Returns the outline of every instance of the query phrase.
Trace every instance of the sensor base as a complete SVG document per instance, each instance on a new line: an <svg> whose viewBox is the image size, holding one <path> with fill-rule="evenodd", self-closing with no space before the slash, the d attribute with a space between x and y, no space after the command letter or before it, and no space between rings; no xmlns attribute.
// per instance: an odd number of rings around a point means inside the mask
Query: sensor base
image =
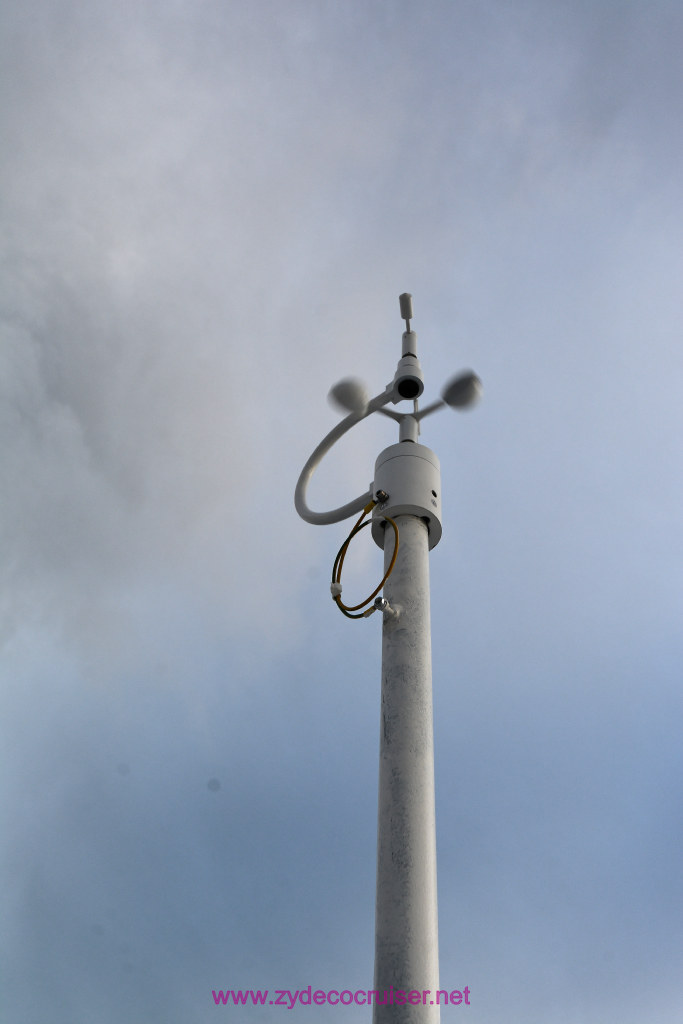
<svg viewBox="0 0 683 1024"><path fill-rule="evenodd" d="M387 500L375 506L371 527L373 538L380 548L384 548L384 515L394 518L401 515L410 515L426 520L429 532L428 549L436 546L442 535L440 465L437 455L426 446L409 441L404 441L393 445L381 452L376 461L373 494L381 490L388 495Z"/></svg>

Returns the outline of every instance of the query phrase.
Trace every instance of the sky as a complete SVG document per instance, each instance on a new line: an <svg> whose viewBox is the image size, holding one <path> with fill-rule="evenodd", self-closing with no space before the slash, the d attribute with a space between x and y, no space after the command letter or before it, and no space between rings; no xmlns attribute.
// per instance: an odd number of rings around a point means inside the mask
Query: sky
<svg viewBox="0 0 683 1024"><path fill-rule="evenodd" d="M672 1024L683 1019L683 749L680 742L683 587L682 342L683 7L675 0L316 0L147 0L143 1L7 0L2 11L0 201L0 568L3 1020L16 1024L207 1024L214 1021L369 1021L367 1007L216 1007L211 990L359 989L372 987L381 623L342 618L328 595L332 561L351 524L315 527L297 518L292 493L307 455L340 418L325 397L336 380L354 374L376 395L393 376L403 331L397 296L411 291L427 402L455 372L472 367L484 381L484 401L466 415L446 410L424 421L421 438L442 460L443 540L430 554L441 986L470 990L470 1005L443 1009L443 1024ZM377 453L397 440L395 423L373 415L332 450L310 487L311 505L330 509L367 490ZM381 552L362 534L348 566L348 592L372 590L381 576Z"/></svg>

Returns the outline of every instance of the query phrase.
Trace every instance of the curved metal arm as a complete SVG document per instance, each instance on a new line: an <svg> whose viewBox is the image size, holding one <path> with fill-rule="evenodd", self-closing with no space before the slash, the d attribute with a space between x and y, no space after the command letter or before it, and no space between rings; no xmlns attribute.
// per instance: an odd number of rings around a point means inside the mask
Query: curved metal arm
<svg viewBox="0 0 683 1024"><path fill-rule="evenodd" d="M295 491L295 506L298 513L305 521L318 525L327 525L341 521L362 510L373 497L371 489L352 501L328 512L314 512L306 504L306 494L308 485L318 465L337 440L355 425L390 401L394 395L394 385L392 381L383 392L371 400L362 413L352 412L333 428L315 449L307 461L299 477Z"/></svg>

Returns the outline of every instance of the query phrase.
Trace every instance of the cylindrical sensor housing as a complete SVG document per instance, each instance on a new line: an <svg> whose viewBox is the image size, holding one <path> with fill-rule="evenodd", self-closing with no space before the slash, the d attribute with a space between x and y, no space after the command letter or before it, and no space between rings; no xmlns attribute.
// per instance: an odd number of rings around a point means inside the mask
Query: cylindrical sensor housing
<svg viewBox="0 0 683 1024"><path fill-rule="evenodd" d="M402 339L402 356L412 355L417 359L417 333L411 330L403 332Z"/></svg>
<svg viewBox="0 0 683 1024"><path fill-rule="evenodd" d="M385 502L377 505L373 512L372 528L373 539L383 549L385 522L383 516L413 515L427 522L429 534L428 545L430 550L438 543L442 535L440 466L438 458L432 450L421 444L405 441L393 445L381 452L376 461L373 494L383 490L389 496Z"/></svg>
<svg viewBox="0 0 683 1024"><path fill-rule="evenodd" d="M420 397L424 389L424 380L422 370L418 359L413 355L402 356L398 364L394 379L395 396L392 400L395 405L402 400L413 400Z"/></svg>

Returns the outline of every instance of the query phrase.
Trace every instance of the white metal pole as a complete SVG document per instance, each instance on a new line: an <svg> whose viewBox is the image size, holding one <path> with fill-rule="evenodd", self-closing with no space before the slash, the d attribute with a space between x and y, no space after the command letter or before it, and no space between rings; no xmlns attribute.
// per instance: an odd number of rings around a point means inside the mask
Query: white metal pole
<svg viewBox="0 0 683 1024"><path fill-rule="evenodd" d="M374 1024L438 1024L441 1016L435 995L439 987L434 770L428 536L425 520L415 515L397 515L400 540L396 564L383 592L394 614L385 614L383 626L375 943ZM420 992L420 1003L396 1003L396 992ZM393 530L385 529L385 571L393 552Z"/></svg>
<svg viewBox="0 0 683 1024"><path fill-rule="evenodd" d="M375 939L373 1024L439 1024L440 1012L436 997L439 986L430 610L428 553L441 539L440 469L436 454L418 442L420 420L443 406L465 410L477 401L482 391L480 379L470 370L449 381L442 391L441 399L419 410L417 404L425 383L417 356L416 334L410 328L412 297L407 293L400 295L401 317L407 322L402 341L402 355L392 382L371 401L358 381L347 378L333 388L330 395L350 413L318 445L301 472L295 491L295 505L300 516L310 523L336 523L365 508L374 496L377 504L373 511L372 536L384 550L385 573L393 556L394 532L386 529L386 516L398 523L399 545L396 563L384 586L384 596L374 603L383 613L382 671ZM347 430L376 410L399 421L399 442L380 453L375 464L375 479L366 493L343 506L324 513L312 511L306 503L307 486L322 457ZM386 405L413 399L413 412L401 414L387 409Z"/></svg>

